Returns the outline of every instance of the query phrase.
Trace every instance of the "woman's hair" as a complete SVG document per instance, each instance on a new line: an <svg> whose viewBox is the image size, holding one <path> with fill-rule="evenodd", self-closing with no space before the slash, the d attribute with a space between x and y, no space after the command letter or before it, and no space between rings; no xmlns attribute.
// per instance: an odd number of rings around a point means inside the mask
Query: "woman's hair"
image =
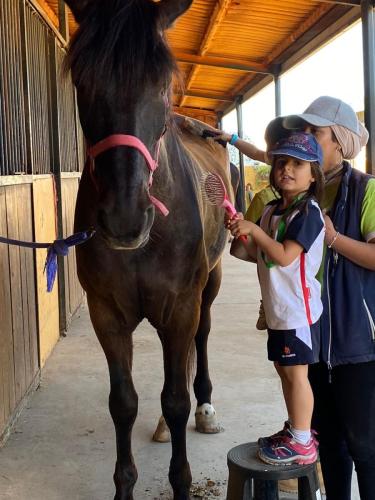
<svg viewBox="0 0 375 500"><path fill-rule="evenodd" d="M318 162L310 162L311 169L312 175L314 179L304 197L299 202L296 207L303 208L299 205L304 204L302 205L306 206L308 201L312 199L316 200L319 204L321 203L324 189L324 175L321 167ZM273 156L272 165L270 173L270 185L275 191L281 195L282 191L277 185L275 179L275 168L277 156Z"/></svg>

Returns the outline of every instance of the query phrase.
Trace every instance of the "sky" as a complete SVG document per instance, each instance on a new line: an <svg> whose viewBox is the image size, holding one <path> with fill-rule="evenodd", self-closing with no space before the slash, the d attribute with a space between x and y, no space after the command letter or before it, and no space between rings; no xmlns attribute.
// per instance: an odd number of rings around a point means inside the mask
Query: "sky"
<svg viewBox="0 0 375 500"><path fill-rule="evenodd" d="M356 112L364 110L364 90L362 46L362 26L360 22L345 31L328 44L305 60L297 66L281 76L281 114L302 113L307 106L316 98L322 95L334 96L343 100L352 106ZM271 83L254 97L243 103L243 123L244 133L258 148L265 148L264 133L266 126L275 116L274 93L274 84ZM237 132L237 126L236 115L235 110L223 117L223 129L230 133Z"/></svg>

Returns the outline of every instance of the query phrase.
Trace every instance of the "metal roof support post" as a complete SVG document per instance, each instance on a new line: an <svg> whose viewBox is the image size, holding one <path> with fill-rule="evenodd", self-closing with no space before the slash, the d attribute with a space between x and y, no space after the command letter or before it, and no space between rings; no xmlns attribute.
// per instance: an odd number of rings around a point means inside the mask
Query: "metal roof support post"
<svg viewBox="0 0 375 500"><path fill-rule="evenodd" d="M366 171L371 174L375 174L375 17L374 0L361 0L362 27L363 41L364 75L365 99L365 108L364 112L365 118L365 123L370 135L366 150Z"/></svg>
<svg viewBox="0 0 375 500"><path fill-rule="evenodd" d="M275 100L275 116L277 117L281 115L281 86L280 75L278 74L274 74L274 80Z"/></svg>
<svg viewBox="0 0 375 500"><path fill-rule="evenodd" d="M67 7L64 1L62 0L58 0L58 12L59 26L59 30L63 38L68 42L69 40L69 27L68 20Z"/></svg>
<svg viewBox="0 0 375 500"><path fill-rule="evenodd" d="M221 111L220 110L217 114L217 128L221 130L222 130L222 126L223 112Z"/></svg>
<svg viewBox="0 0 375 500"><path fill-rule="evenodd" d="M241 197L241 210L244 214L246 208L245 199L245 182L244 163L244 159L243 155L240 151L239 154L240 178L239 188ZM237 122L238 136L243 139L243 128L242 107L242 103L243 99L240 95L236 100L236 108Z"/></svg>

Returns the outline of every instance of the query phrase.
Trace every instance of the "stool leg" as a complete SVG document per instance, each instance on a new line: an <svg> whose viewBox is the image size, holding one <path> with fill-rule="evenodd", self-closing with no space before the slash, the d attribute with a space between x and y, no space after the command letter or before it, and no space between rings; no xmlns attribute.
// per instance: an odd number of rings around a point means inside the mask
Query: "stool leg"
<svg viewBox="0 0 375 500"><path fill-rule="evenodd" d="M320 487L317 473L316 464L313 469L305 476L298 478L298 500L317 500L321 499Z"/></svg>
<svg viewBox="0 0 375 500"><path fill-rule="evenodd" d="M254 478L254 500L279 500L278 487L278 481L273 481L255 480Z"/></svg>
<svg viewBox="0 0 375 500"><path fill-rule="evenodd" d="M251 500L251 478L248 482L249 477L248 474L242 472L229 466L229 472L227 492L226 500L244 500L244 496L246 500ZM247 493L250 487L250 494L246 494L247 498L245 496L245 483L250 483L249 486L246 484Z"/></svg>

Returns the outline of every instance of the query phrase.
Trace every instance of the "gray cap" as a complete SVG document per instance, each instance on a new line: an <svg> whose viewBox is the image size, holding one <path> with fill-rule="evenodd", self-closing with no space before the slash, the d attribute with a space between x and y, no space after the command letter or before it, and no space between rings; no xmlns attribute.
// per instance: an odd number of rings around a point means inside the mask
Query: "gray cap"
<svg viewBox="0 0 375 500"><path fill-rule="evenodd" d="M312 102L305 111L304 113L297 115L292 115L285 117L282 123L283 127L290 129L300 128L303 122L319 127L324 127L338 125L346 128L359 136L361 135L360 123L354 110L347 104L339 99L327 96L321 96Z"/></svg>

